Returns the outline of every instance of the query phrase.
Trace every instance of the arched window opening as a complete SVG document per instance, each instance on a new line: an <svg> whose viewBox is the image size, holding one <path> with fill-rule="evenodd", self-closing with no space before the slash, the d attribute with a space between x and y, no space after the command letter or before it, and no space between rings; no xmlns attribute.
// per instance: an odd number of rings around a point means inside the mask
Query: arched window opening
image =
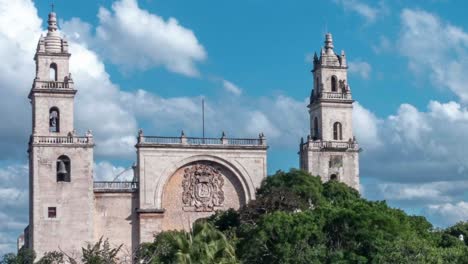
<svg viewBox="0 0 468 264"><path fill-rule="evenodd" d="M336 76L332 76L331 81L331 88L332 92L337 92L337 88L338 84L337 85L338 80L337 82L337 78Z"/></svg>
<svg viewBox="0 0 468 264"><path fill-rule="evenodd" d="M49 112L49 131L52 132L56 133L60 132L60 113L58 108L56 107L52 107Z"/></svg>
<svg viewBox="0 0 468 264"><path fill-rule="evenodd" d="M71 162L69 158L67 156L63 155L57 159L57 182L70 182L71 180Z"/></svg>
<svg viewBox="0 0 468 264"><path fill-rule="evenodd" d="M338 176L335 174L333 174L330 176L330 180L338 180Z"/></svg>
<svg viewBox="0 0 468 264"><path fill-rule="evenodd" d="M57 65L54 63L53 63L50 65L49 78L51 81L56 81L58 80L57 71Z"/></svg>
<svg viewBox="0 0 468 264"><path fill-rule="evenodd" d="M342 127L341 123L337 122L335 124L334 122L333 129L333 139L336 140L342 140Z"/></svg>
<svg viewBox="0 0 468 264"><path fill-rule="evenodd" d="M318 139L319 137L319 130L318 123L318 119L316 116L314 119L314 136L313 134L314 139Z"/></svg>

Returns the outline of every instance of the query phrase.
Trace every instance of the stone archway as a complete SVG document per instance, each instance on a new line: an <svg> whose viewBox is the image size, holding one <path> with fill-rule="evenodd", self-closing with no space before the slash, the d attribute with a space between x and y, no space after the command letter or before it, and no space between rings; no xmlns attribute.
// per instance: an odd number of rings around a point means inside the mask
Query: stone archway
<svg viewBox="0 0 468 264"><path fill-rule="evenodd" d="M193 222L200 218L206 217L212 214L217 210L226 210L230 208L237 209L246 203L246 196L241 182L231 170L224 166L214 161L201 160L192 162L182 166L173 173L164 186L162 198L162 206L165 210L162 222L162 230L182 229L189 230Z"/></svg>

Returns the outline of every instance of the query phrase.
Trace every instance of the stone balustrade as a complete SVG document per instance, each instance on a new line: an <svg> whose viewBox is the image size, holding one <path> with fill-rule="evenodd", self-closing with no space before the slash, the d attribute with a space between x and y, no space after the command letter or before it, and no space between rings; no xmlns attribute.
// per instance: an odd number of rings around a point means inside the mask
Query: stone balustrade
<svg viewBox="0 0 468 264"><path fill-rule="evenodd" d="M93 144L93 137L90 135L86 136L31 136L31 142L34 144Z"/></svg>
<svg viewBox="0 0 468 264"><path fill-rule="evenodd" d="M312 101L317 100L333 100L348 101L352 101L352 97L350 92L342 93L344 92L321 92L313 96Z"/></svg>
<svg viewBox="0 0 468 264"><path fill-rule="evenodd" d="M228 138L224 136L220 138L209 138L187 137L183 135L179 137L171 137L149 136L143 136L141 133L138 138L138 143L141 144L172 145L220 145L243 146L266 146L266 140L263 134L259 134L259 138Z"/></svg>
<svg viewBox="0 0 468 264"><path fill-rule="evenodd" d="M303 149L309 149L316 150L329 149L344 150L359 151L359 145L357 142L349 141L323 141L319 140L315 141L310 140L310 141L303 143L301 147Z"/></svg>
<svg viewBox="0 0 468 264"><path fill-rule="evenodd" d="M93 188L94 192L135 192L138 188L138 184L137 182L123 181L95 181L93 184Z"/></svg>
<svg viewBox="0 0 468 264"><path fill-rule="evenodd" d="M71 81L66 81L62 82L58 81L40 81L36 80L34 83L34 88L37 89L73 89L73 82Z"/></svg>

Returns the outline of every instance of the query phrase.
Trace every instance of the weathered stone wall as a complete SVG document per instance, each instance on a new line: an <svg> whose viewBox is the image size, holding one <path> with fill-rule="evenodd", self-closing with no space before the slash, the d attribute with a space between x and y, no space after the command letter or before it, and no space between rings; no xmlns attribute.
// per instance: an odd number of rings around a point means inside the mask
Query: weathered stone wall
<svg viewBox="0 0 468 264"><path fill-rule="evenodd" d="M323 102L315 105L311 108L311 135L313 135L313 121L315 117L318 117L319 127L320 133L322 140L327 141L335 141L333 137L333 126L335 122L340 122L342 126L342 141L348 141L349 139L353 139L352 114L352 104L336 103Z"/></svg>
<svg viewBox="0 0 468 264"><path fill-rule="evenodd" d="M359 153L354 151L315 151L309 150L302 155L306 155L306 161L307 163L304 169L308 171L315 176L320 176L323 182L329 181L332 174L337 175L337 180L345 183L349 186L359 190ZM342 161L341 166L332 162L333 157L341 157Z"/></svg>
<svg viewBox="0 0 468 264"><path fill-rule="evenodd" d="M224 180L227 199L223 208L238 208L240 204L251 199L255 199L255 191L266 176L266 146L260 148L244 147L233 148L202 146L182 146L178 147L138 147L139 203L140 210L146 211L167 209L164 213L140 213L140 242L151 241L154 234L163 230L187 228L196 219L203 216L207 216L212 213L188 212L184 211L181 199L181 190L182 170L191 164L200 163L207 163L214 164L221 169Z"/></svg>
<svg viewBox="0 0 468 264"><path fill-rule="evenodd" d="M32 184L31 201L30 232L30 245L36 252L39 258L46 252L60 249L71 254L79 254L87 241L92 241L94 237L93 228L93 147L62 146L58 144L52 147L48 146L33 146L31 152L31 179ZM62 155L67 155L71 161L71 182L57 182L57 158ZM48 218L48 207L57 207L57 218Z"/></svg>
<svg viewBox="0 0 468 264"><path fill-rule="evenodd" d="M46 94L36 93L34 97L32 102L33 106L33 131L36 135L45 136L51 135L58 136L65 136L74 129L74 94L66 94L52 93ZM59 110L60 133L53 133L49 132L49 125L50 109L53 107L57 107Z"/></svg>
<svg viewBox="0 0 468 264"><path fill-rule="evenodd" d="M69 56L66 54L61 54L47 55L41 54L37 60L37 77L42 81L52 81L50 78L50 65L54 62L57 66L57 81L63 82L65 77L69 76Z"/></svg>
<svg viewBox="0 0 468 264"><path fill-rule="evenodd" d="M134 248L138 245L137 236L138 220L136 216L135 210L137 206L137 195L133 192L100 192L98 193L94 193L94 241L98 241L101 237L104 239L108 239L112 246L117 247L122 244L123 246L120 252L120 257L130 259Z"/></svg>

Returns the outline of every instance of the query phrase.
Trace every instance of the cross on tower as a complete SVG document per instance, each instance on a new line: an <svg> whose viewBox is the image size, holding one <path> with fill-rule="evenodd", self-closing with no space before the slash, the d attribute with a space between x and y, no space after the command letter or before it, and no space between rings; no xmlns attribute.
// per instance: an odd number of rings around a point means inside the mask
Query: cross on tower
<svg viewBox="0 0 468 264"><path fill-rule="evenodd" d="M54 7L55 7L54 3L51 3L51 11L54 12Z"/></svg>

